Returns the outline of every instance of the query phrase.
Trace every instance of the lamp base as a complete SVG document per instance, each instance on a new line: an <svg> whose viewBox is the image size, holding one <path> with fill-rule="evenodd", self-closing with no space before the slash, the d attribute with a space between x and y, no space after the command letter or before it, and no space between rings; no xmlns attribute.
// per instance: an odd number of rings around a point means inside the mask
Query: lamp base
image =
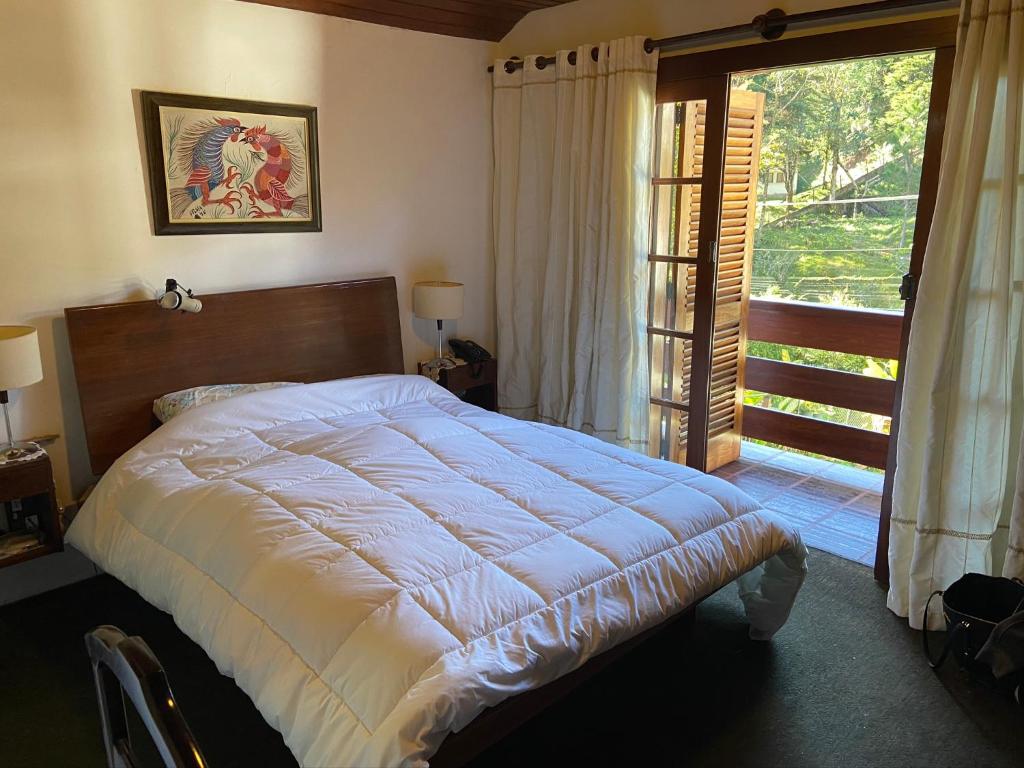
<svg viewBox="0 0 1024 768"><path fill-rule="evenodd" d="M421 370L432 380L437 382L439 378L439 372L443 369L450 369L456 367L456 363L451 357L438 357L421 365Z"/></svg>
<svg viewBox="0 0 1024 768"><path fill-rule="evenodd" d="M32 442L14 442L13 445L0 446L0 466L10 463L29 460L37 457L43 451L39 444Z"/></svg>

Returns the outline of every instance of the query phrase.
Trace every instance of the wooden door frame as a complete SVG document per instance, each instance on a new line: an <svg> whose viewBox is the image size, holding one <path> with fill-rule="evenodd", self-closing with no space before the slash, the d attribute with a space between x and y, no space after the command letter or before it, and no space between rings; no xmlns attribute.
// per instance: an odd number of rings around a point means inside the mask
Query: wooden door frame
<svg viewBox="0 0 1024 768"><path fill-rule="evenodd" d="M942 148L955 54L955 46L945 46L936 50L930 99L917 210L909 270L915 285L919 284L923 271L925 252L934 212L940 172ZM893 411L874 567L875 580L887 585L889 580L888 551L894 480L897 458L897 446L900 424L900 408L903 396L909 340L916 300L916 291L905 304Z"/></svg>
<svg viewBox="0 0 1024 768"><path fill-rule="evenodd" d="M657 78L657 102L680 100L673 97L676 88L689 79L793 66L803 66L842 60L935 50L955 46L958 23L958 16L951 15L833 32L665 57L659 60Z"/></svg>
<svg viewBox="0 0 1024 768"><path fill-rule="evenodd" d="M939 17L859 28L667 57L659 61L657 81L657 102L682 100L676 95L688 92L687 82L693 79L732 75L752 71L792 66L804 66L843 60L928 51L935 51L935 58L917 211L909 272L918 282L924 267L925 248L934 212L958 26L958 16L948 15ZM894 475L896 467L900 408L905 377L907 352L915 302L912 298L906 302L902 326L895 393L881 506L874 572L875 579L886 585L889 577L887 558Z"/></svg>

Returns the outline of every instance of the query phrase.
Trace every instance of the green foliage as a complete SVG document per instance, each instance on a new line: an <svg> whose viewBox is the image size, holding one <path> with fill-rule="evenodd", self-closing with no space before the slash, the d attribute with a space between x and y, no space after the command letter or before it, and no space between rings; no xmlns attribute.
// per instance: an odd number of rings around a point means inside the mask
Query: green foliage
<svg viewBox="0 0 1024 768"><path fill-rule="evenodd" d="M884 110L874 124L877 143L890 143L901 152L917 152L924 143L931 88L933 56L926 54L881 59L887 64L882 71L882 87L879 92L884 95Z"/></svg>

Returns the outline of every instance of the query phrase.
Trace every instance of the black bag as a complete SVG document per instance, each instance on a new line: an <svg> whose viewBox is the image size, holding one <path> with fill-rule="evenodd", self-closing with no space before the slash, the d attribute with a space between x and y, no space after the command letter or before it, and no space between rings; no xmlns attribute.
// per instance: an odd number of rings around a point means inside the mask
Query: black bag
<svg viewBox="0 0 1024 768"><path fill-rule="evenodd" d="M1019 703L1024 704L1024 581L968 572L946 590L933 592L926 604L923 627L928 627L928 613L932 598L941 595L947 630L945 645L938 659L933 661L929 648L927 631L921 632L925 655L932 669L938 669L952 653L959 666L979 678L990 680L1013 691Z"/></svg>

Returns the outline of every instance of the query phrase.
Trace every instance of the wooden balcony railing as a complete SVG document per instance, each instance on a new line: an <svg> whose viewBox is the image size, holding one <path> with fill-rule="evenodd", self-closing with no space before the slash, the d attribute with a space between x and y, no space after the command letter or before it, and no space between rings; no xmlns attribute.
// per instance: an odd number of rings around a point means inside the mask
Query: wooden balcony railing
<svg viewBox="0 0 1024 768"><path fill-rule="evenodd" d="M748 339L890 359L898 358L902 313L864 309L851 309L804 302L752 299L750 303Z"/></svg>
<svg viewBox="0 0 1024 768"><path fill-rule="evenodd" d="M849 309L809 303L750 299L748 340L890 359L898 358L902 318L901 313L858 309ZM751 390L886 416L892 413L896 382L862 375L747 356L745 371L745 387ZM889 437L885 434L747 404L743 410L742 432L744 436L879 468L885 468Z"/></svg>

